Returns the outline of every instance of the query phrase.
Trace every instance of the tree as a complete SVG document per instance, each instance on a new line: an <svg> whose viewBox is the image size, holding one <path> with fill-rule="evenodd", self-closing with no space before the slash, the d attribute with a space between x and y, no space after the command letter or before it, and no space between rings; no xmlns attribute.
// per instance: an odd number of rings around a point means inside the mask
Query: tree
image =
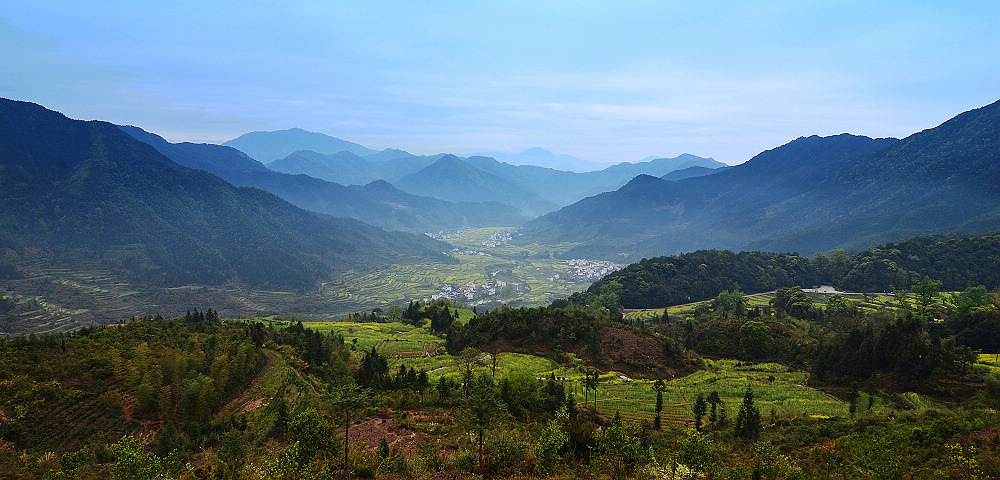
<svg viewBox="0 0 1000 480"><path fill-rule="evenodd" d="M739 330L739 343L741 347L748 356L753 359L760 359L771 353L773 346L773 340L771 336L770 329L767 325L760 321L752 320L744 323Z"/></svg>
<svg viewBox="0 0 1000 480"><path fill-rule="evenodd" d="M482 475L483 446L483 440L485 432L491 429L497 420L497 413L507 408L501 401L497 393L494 381L490 376L484 374L475 378L470 386L466 401L465 409L462 422L467 429L477 434L478 440L478 462L479 474Z"/></svg>
<svg viewBox="0 0 1000 480"><path fill-rule="evenodd" d="M117 442L107 447L114 457L114 463L111 467L112 477L117 480L153 479L165 471L162 460L155 455L145 451L145 447L140 438L130 435L125 435Z"/></svg>
<svg viewBox="0 0 1000 480"><path fill-rule="evenodd" d="M359 369L357 373L357 382L361 387L368 388L381 389L385 383L385 379L388 374L388 363L386 359L376 351L374 344L369 352L366 352L365 356L361 360Z"/></svg>
<svg viewBox="0 0 1000 480"><path fill-rule="evenodd" d="M633 426L624 424L619 412L617 412L610 425L601 432L598 444L603 459L609 463L611 478L627 478L635 471L636 467L646 464L650 459L648 454L649 450L643 447L640 438L640 432Z"/></svg>
<svg viewBox="0 0 1000 480"><path fill-rule="evenodd" d="M746 300L744 294L736 289L732 292L725 290L719 294L714 303L717 311L722 312L724 318L728 318L729 313L733 313L736 317L741 317L745 316L746 310Z"/></svg>
<svg viewBox="0 0 1000 480"><path fill-rule="evenodd" d="M655 409L656 415L653 427L656 430L660 430L661 426L661 414L663 403L663 393L666 389L665 383L662 379L658 379L653 384L653 389L656 393L656 400Z"/></svg>
<svg viewBox="0 0 1000 480"><path fill-rule="evenodd" d="M462 367L463 384L466 395L470 394L470 387L474 380L473 369L474 366L479 364L482 356L482 352L472 347L467 347L460 352L459 357Z"/></svg>
<svg viewBox="0 0 1000 480"><path fill-rule="evenodd" d="M962 292L951 295L951 304L959 314L968 314L986 307L990 304L989 293L983 285L974 287L970 287Z"/></svg>
<svg viewBox="0 0 1000 480"><path fill-rule="evenodd" d="M719 454L718 448L714 443L711 438L696 430L688 429L685 433L685 437L681 440L676 458L679 462L695 472L707 472L717 463Z"/></svg>
<svg viewBox="0 0 1000 480"><path fill-rule="evenodd" d="M348 467L349 439L349 432L351 424L351 414L355 411L367 406L370 400L370 392L366 389L361 389L356 385L346 385L335 389L328 395L331 399L334 406L345 414L344 462L345 469Z"/></svg>
<svg viewBox="0 0 1000 480"><path fill-rule="evenodd" d="M556 414L554 418L548 421L535 447L534 452L539 471L544 475L552 473L560 458L559 453L565 443L568 441L569 437L562 425L570 423L570 417L566 408L562 406Z"/></svg>
<svg viewBox="0 0 1000 480"><path fill-rule="evenodd" d="M600 379L600 372L596 369L592 367L588 367L584 370L585 378L584 382L585 390L594 390L594 400L593 402L594 406L593 410L597 414L597 390Z"/></svg>
<svg viewBox="0 0 1000 480"><path fill-rule="evenodd" d="M754 402L754 395L752 386L748 384L745 392L743 401L736 419L734 435L739 438L749 441L755 441L759 438L762 428L760 413Z"/></svg>
<svg viewBox="0 0 1000 480"><path fill-rule="evenodd" d="M709 395L706 400L710 405L710 409L709 420L714 424L718 421L717 406L722 403L721 397L719 395L717 391L713 390Z"/></svg>
<svg viewBox="0 0 1000 480"><path fill-rule="evenodd" d="M918 310L918 314L926 319L932 318L936 312L934 306L937 302L942 285L942 281L932 280L926 275L923 280L912 286L913 293L917 296Z"/></svg>
<svg viewBox="0 0 1000 480"><path fill-rule="evenodd" d="M706 413L708 408L708 404L706 401L704 395L698 394L694 403L692 409L695 419L695 426L696 430L700 431L702 424L702 420Z"/></svg>
<svg viewBox="0 0 1000 480"><path fill-rule="evenodd" d="M324 419L315 408L311 407L296 415L289 423L288 429L291 439L299 444L299 456L296 460L299 466L304 466L311 462L317 453L332 455L336 455L339 446L336 435L336 428Z"/></svg>

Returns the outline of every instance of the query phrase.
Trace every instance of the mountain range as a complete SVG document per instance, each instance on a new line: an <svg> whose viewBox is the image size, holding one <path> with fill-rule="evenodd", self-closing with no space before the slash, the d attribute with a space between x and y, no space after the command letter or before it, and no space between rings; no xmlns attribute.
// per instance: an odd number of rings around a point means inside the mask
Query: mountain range
<svg viewBox="0 0 1000 480"><path fill-rule="evenodd" d="M529 218L516 208L494 202L453 202L415 195L402 191L381 180L368 180L366 185L344 185L301 174L295 175L273 171L233 147L207 144L179 143L173 144L156 135L132 126L123 126L122 129L137 139L152 146L161 153L180 165L210 172L236 186L256 187L274 194L301 208L337 217L353 218L384 229L421 233L469 227L522 225ZM360 158L346 151L331 156L338 158ZM301 156L323 156L315 152L300 151Z"/></svg>
<svg viewBox="0 0 1000 480"><path fill-rule="evenodd" d="M114 125L105 122L73 120L35 104L4 99L0 101L0 201L0 243L4 251L70 266L80 262L97 261L124 281L165 287L190 284L219 284L235 280L262 288L311 289L337 269L394 262L449 261L441 252L449 246L423 236L385 231L351 219L337 219L302 210L271 194L255 188L239 188L210 173L181 166L148 145L138 141ZM217 146L171 145L176 152L213 153L200 157L209 164L227 154L248 171L261 171L261 166L237 151Z"/></svg>
<svg viewBox="0 0 1000 480"><path fill-rule="evenodd" d="M515 165L528 165L581 173L601 169L609 165L580 159L571 155L561 154L557 155L543 148L535 147L519 153L512 154L494 151L477 153L470 156L490 157L500 162Z"/></svg>
<svg viewBox="0 0 1000 480"><path fill-rule="evenodd" d="M447 154L417 156L401 150L387 149L380 152L369 153L346 150L330 153L308 150L316 142L288 143L288 131L254 132L255 148L260 148L268 141L268 134L274 134L272 150L301 148L280 159L266 163L267 169L290 174L301 174L345 185L362 185L377 180L384 180L407 192L454 202L496 201L519 208L532 217L547 213L592 195L619 188L637 175L644 174L658 176L695 166L711 169L724 168L725 164L712 159L686 154L673 158L660 158L634 163L625 162L582 173L534 165L508 163L491 157L478 155L464 158ZM240 146L245 135L224 145ZM332 146L344 141L331 137L325 137ZM521 161L536 157L521 157ZM696 175L707 173L699 170Z"/></svg>
<svg viewBox="0 0 1000 480"><path fill-rule="evenodd" d="M827 137L803 137L760 154L745 163L709 175L672 181L645 175L638 176L622 188L588 198L530 222L524 231L523 241L577 241L579 245L565 255L618 258L621 253L642 256L655 256L708 248L777 251L825 251L837 248L857 250L892 240L922 234L953 232L980 233L1000 229L1000 118L1000 101L959 115L938 126L901 139L876 139L846 134Z"/></svg>

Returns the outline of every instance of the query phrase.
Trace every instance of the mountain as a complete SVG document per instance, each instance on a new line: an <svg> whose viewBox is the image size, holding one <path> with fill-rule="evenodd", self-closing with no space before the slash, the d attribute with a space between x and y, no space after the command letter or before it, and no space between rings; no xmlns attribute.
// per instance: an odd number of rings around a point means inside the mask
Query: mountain
<svg viewBox="0 0 1000 480"><path fill-rule="evenodd" d="M728 167L713 168L696 165L682 169L672 171L664 175L660 176L661 179L673 181L702 176L718 173Z"/></svg>
<svg viewBox="0 0 1000 480"><path fill-rule="evenodd" d="M590 197L532 222L524 233L527 238L536 235L551 241L570 239L586 239L571 255L614 257L619 253L654 256L708 248L746 249L754 241L788 235L799 229L808 230L810 222L820 224L828 220L807 210L815 206L815 192L809 193L835 170L866 154L887 148L898 141L893 139L875 139L845 134L831 137L803 137L777 148L759 154L749 161L712 175L670 181L646 175L638 176L618 190ZM805 211L785 212L780 206L802 198Z"/></svg>
<svg viewBox="0 0 1000 480"><path fill-rule="evenodd" d="M713 168L726 165L709 158L703 158L690 155L683 155L672 159L658 159L646 162L617 164L601 170L579 173L528 165L513 165L488 157L475 156L467 158L466 162L481 170L495 175L535 193L547 201L560 206L568 205L583 198L619 188L639 174L662 175L680 168L686 168L692 166L702 166Z"/></svg>
<svg viewBox="0 0 1000 480"><path fill-rule="evenodd" d="M513 165L524 165L535 166L573 172L586 172L600 169L605 164L580 159L566 154L556 155L542 148L535 147L516 154L509 154L501 152L491 152L479 153L473 156L492 157L498 161Z"/></svg>
<svg viewBox="0 0 1000 480"><path fill-rule="evenodd" d="M379 162L396 159L414 157L414 155L403 150L388 148L381 151L367 155L364 158L370 162Z"/></svg>
<svg viewBox="0 0 1000 480"><path fill-rule="evenodd" d="M348 151L360 156L370 155L377 152L361 145L319 133L306 131L298 128L265 132L261 131L247 133L222 144L233 147L245 153L251 157L265 164L285 157L297 151L304 150L312 151L324 154L332 154L344 151Z"/></svg>
<svg viewBox="0 0 1000 480"><path fill-rule="evenodd" d="M443 155L425 156L417 156L400 151L389 152L388 150L362 158L348 151L343 151L329 155L304 150L295 152L283 159L274 161L266 166L272 170L292 174L303 174L337 183L359 185L382 179L393 182L430 165L439 159Z"/></svg>
<svg viewBox="0 0 1000 480"><path fill-rule="evenodd" d="M353 218L386 229L420 233L468 227L493 226L517 226L528 220L518 209L494 202L471 202L455 203L428 197L422 197L404 192L383 181L372 181L364 186L354 185L348 186L304 175L294 175L272 171L232 147L207 144L173 144L156 135L133 126L121 128L137 139L150 145L178 164L208 171L237 186L255 187L272 193L301 208L337 217ZM317 156L323 160L328 157L312 152L295 152L302 158ZM374 164L391 168L397 160L390 160ZM365 162L347 151L333 156L353 156L356 162ZM411 160L423 162L422 157L412 157Z"/></svg>
<svg viewBox="0 0 1000 480"><path fill-rule="evenodd" d="M312 151L303 150L297 151L282 159L273 161L267 167L275 171L293 174L304 174L317 178L346 185L354 185L365 184L380 178L378 174L369 164L366 160L348 151L343 151L330 155L326 155Z"/></svg>
<svg viewBox="0 0 1000 480"><path fill-rule="evenodd" d="M308 290L341 268L401 262L448 260L439 253L448 246L419 235L389 233L354 220L326 218L300 209L263 190L236 187L211 174L178 165L145 143L139 142L118 127L105 122L73 120L35 104L2 99L0 103L0 215L0 246L22 257L51 262L71 269L81 264L95 261L116 277L136 285L172 286L193 284L214 285L234 281L256 287Z"/></svg>
<svg viewBox="0 0 1000 480"><path fill-rule="evenodd" d="M610 166L598 172L591 172L589 174L601 179L602 184L613 184L622 185L639 175L648 175L659 177L674 171L695 166L701 166L711 168L719 168L728 166L711 158L704 158L689 154L683 154L673 158L659 158L644 162L631 163L625 162Z"/></svg>
<svg viewBox="0 0 1000 480"><path fill-rule="evenodd" d="M206 171L225 178L226 174L231 174L243 172L265 172L270 171L265 165L233 147L209 144L198 144L186 142L180 143L171 143L159 136L135 126L118 126L124 131L134 138L153 147L158 151L180 165L190 168Z"/></svg>
<svg viewBox="0 0 1000 480"><path fill-rule="evenodd" d="M522 209L529 215L536 215L554 210L559 206L543 199L532 191L498 176L484 171L453 155L444 155L434 163L425 168L404 177L394 184L398 187L409 192L457 202L466 201L496 201Z"/></svg>
<svg viewBox="0 0 1000 480"><path fill-rule="evenodd" d="M670 182L652 177L638 177L619 190L591 197L530 223L522 239L543 238L550 242L586 239L572 254L612 257L622 252L645 256L663 255L705 248L811 252L842 248L856 250L915 235L960 231L971 234L988 232L1000 228L1000 148L1000 102L961 114L939 126L899 140L867 138L845 134L829 137L804 137L762 153L745 163L712 175Z"/></svg>

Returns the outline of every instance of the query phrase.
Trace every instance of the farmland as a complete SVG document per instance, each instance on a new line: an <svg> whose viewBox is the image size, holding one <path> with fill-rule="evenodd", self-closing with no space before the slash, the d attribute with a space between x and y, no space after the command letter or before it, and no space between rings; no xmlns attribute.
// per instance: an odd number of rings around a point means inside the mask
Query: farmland
<svg viewBox="0 0 1000 480"><path fill-rule="evenodd" d="M698 394L707 397L714 390L724 400L728 413L735 414L747 385L753 385L761 412L778 417L847 418L849 406L843 401L808 386L808 374L776 364L747 364L734 360L706 360L704 369L688 376L668 380L664 398L663 420L679 424L688 424L693 418L691 408ZM426 326L420 327L398 322L383 323L305 322L303 326L322 332L332 331L344 336L346 343L355 345L358 351L368 351L374 346L377 351L388 358L390 370L394 371L401 365L427 371L432 383L443 377L460 378L460 359L438 350L445 344L441 338L431 334ZM652 420L654 416L655 394L651 379L634 379L610 370L601 375L597 395L596 412L607 415L621 413L623 418L635 421ZM531 355L503 352L497 356L496 374L499 379L512 373L525 374L538 378L547 378L551 375L562 381L578 403L593 406L593 393L584 392L582 371L578 367L580 362L571 356L569 364L561 365L549 359ZM884 415L888 410L883 400L876 398L865 414ZM476 369L490 371L490 357L484 352ZM467 321L472 315L471 311L459 309L461 321ZM867 406L867 396L862 393L861 403Z"/></svg>

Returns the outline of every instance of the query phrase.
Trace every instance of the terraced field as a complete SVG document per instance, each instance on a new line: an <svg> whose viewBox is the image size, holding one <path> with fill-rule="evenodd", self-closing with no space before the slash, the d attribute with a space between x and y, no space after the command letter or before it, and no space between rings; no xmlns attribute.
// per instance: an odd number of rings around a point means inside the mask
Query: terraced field
<svg viewBox="0 0 1000 480"><path fill-rule="evenodd" d="M730 419L735 417L747 385L753 385L758 407L764 415L787 416L810 416L816 418L845 417L849 416L848 403L805 385L809 374L772 363L751 365L732 360L708 360L705 369L688 376L668 381L664 397L663 421L684 424L694 420L690 410L698 394L706 396L716 390L724 401ZM432 383L442 376L459 377L461 364L457 357L447 354L433 355L444 343L441 338L430 334L427 326L421 327L400 323L306 322L305 326L322 331L335 331L344 335L347 342L357 342L358 349L370 349L373 345L381 353L389 357L390 369L403 365L428 372ZM651 380L632 379L615 372L606 372L601 377L597 395L597 411L609 415L620 412L624 418L635 421L652 420L655 415L655 394ZM547 378L552 375L564 382L568 390L581 405L586 398L592 409L594 392L584 392L583 374L576 365L560 365L546 358L514 353L500 353L497 358L497 376L503 376L513 372L528 373L539 378ZM885 415L890 410L883 400L875 398L870 411L865 408L861 410L864 415ZM484 354L477 369L488 372L492 361L488 354ZM867 408L868 397L862 393L858 404ZM923 397L915 397L912 402L916 408L922 407ZM467 321L472 312L461 309L463 321Z"/></svg>
<svg viewBox="0 0 1000 480"><path fill-rule="evenodd" d="M898 307L895 298L889 295L877 294L847 293L843 295L849 300L857 304L859 308L870 311L885 308L893 309ZM632 312L627 315L626 319L636 321L656 321L663 316L664 308ZM666 309L670 315L681 317L686 319L694 317L695 311L699 304L711 303L711 300L687 305L670 307ZM768 307L775 296L770 293L745 296L749 307ZM806 293L811 297L816 305L824 305L832 294L826 293Z"/></svg>

